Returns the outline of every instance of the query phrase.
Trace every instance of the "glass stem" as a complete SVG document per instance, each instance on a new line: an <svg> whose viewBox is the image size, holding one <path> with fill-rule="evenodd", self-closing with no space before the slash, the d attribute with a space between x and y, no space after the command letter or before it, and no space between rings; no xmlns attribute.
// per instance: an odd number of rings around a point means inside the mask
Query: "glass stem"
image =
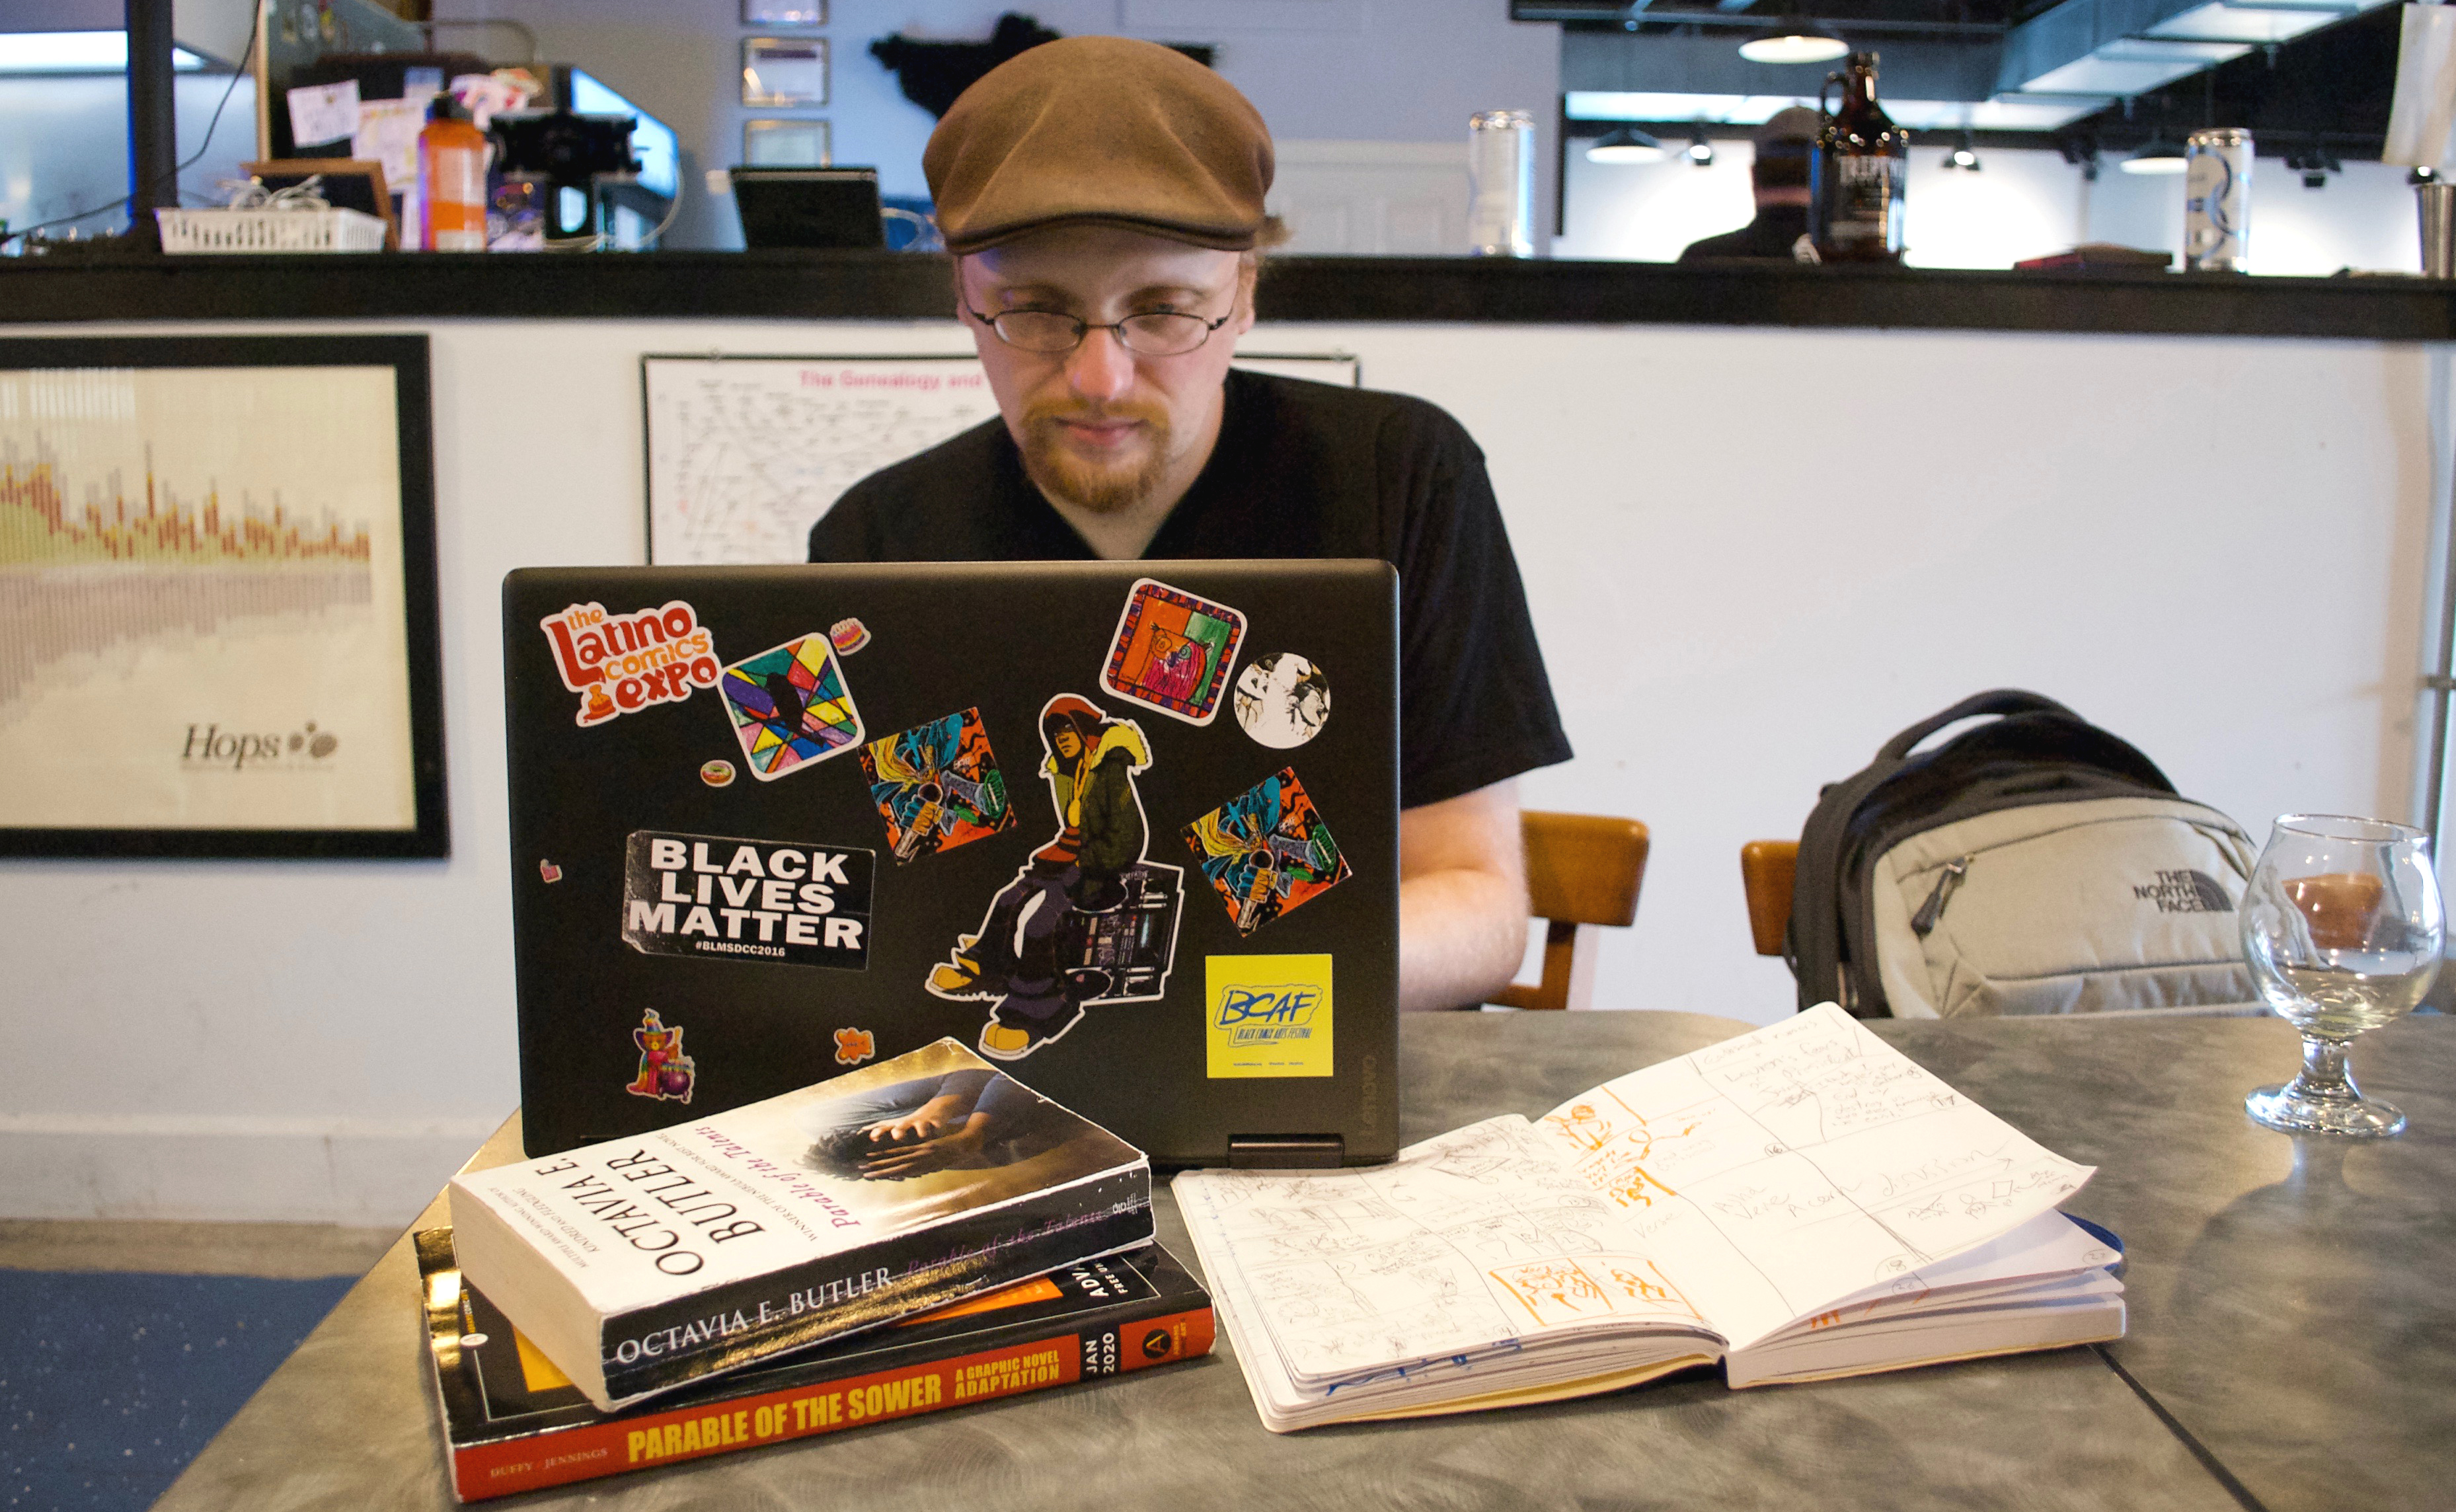
<svg viewBox="0 0 2456 1512"><path fill-rule="evenodd" d="M2346 1059L2350 1041L2304 1035L2302 1039L2303 1065L2290 1091L2293 1095L2328 1100L2360 1100L2361 1094L2353 1083Z"/></svg>

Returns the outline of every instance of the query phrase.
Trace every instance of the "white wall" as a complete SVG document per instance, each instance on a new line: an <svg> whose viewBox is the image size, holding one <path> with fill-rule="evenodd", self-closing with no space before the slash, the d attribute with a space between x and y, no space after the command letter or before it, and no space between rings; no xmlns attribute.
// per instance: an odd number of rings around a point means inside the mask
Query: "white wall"
<svg viewBox="0 0 2456 1512"><path fill-rule="evenodd" d="M2181 253L2182 179L2125 174L2109 159L2095 183L2054 152L1985 149L1977 174L1941 167L1949 144L1930 133L1914 146L1906 204L1906 260L1916 267L1996 269L2087 242L2110 242ZM1567 232L1554 242L1554 255L1651 261L1672 261L1688 242L1743 226L1751 216L1746 141L1723 141L1710 167L1695 168L1677 156L1658 164L1615 166L1587 163L1574 143L1568 172ZM2324 276L2342 269L2420 272L2414 201L2402 168L2350 162L2321 190L2307 190L2280 159L2261 158L2253 174L2251 255L2255 273Z"/></svg>
<svg viewBox="0 0 2456 1512"><path fill-rule="evenodd" d="M705 196L705 171L740 162L743 120L775 115L829 119L836 163L878 167L885 194L927 196L919 160L934 118L902 96L896 79L868 53L870 42L893 33L936 40L986 39L1003 10L1016 10L1067 35L1104 33L1217 45L1218 72L1247 93L1280 139L1462 143L1470 113L1498 106L1529 109L1541 124L1539 221L1549 226L1551 146L1559 78L1558 27L1509 22L1501 0L833 0L824 35L830 43L832 99L825 110L758 111L739 105L740 40L761 32L742 25L740 0L435 0L439 19L514 19L536 31L545 61L581 64L674 128L683 141L686 201L667 243L679 247L739 247L739 227L728 202ZM446 43L508 47L504 35L448 29Z"/></svg>
<svg viewBox="0 0 2456 1512"><path fill-rule="evenodd" d="M1854 771L1895 728L1974 689L2006 683L2046 690L2143 746L2183 788L2259 828L2287 807L2405 814L2411 799L2413 691L2448 361L2430 348L2331 342L1727 329L1264 326L1248 338L1256 350L1357 352L1366 384L1422 394L1456 412L1486 448L1578 759L1525 781L1530 806L1635 814L1652 826L1655 847L1636 928L1607 934L1597 1004L1775 1018L1791 1006L1784 968L1750 954L1735 852L1746 839L1794 835L1821 783ZM640 561L643 511L638 357L645 351L898 352L964 350L952 325L641 321L393 324L432 331L452 859L423 864L0 862L0 1033L13 1068L0 1110L0 1213L403 1220L515 1100L498 582L514 565Z"/></svg>

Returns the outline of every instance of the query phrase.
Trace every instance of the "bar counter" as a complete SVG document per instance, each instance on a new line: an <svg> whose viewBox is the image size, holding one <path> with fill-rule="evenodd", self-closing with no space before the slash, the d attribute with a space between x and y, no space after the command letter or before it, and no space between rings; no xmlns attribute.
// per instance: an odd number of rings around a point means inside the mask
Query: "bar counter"
<svg viewBox="0 0 2456 1512"><path fill-rule="evenodd" d="M2159 273L2017 273L1736 264L1694 266L1569 260L1285 255L1269 260L1260 303L1273 322L1457 322L1489 324L1765 326L2289 337L2423 341L2456 339L2456 281L2390 276L2295 278ZM65 256L0 261L0 323L260 319L574 318L922 319L947 315L949 274L943 257L886 253L675 253L649 254L167 256L145 259Z"/></svg>

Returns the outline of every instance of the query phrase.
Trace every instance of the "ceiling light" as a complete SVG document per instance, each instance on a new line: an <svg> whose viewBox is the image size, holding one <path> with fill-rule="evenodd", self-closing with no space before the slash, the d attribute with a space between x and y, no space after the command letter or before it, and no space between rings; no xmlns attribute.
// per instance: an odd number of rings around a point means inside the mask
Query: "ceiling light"
<svg viewBox="0 0 2456 1512"><path fill-rule="evenodd" d="M1846 56L1851 50L1847 43L1815 21L1794 18L1778 27L1773 34L1756 37L1743 43L1738 50L1741 57L1752 62L1768 64L1808 64L1827 62Z"/></svg>
<svg viewBox="0 0 2456 1512"><path fill-rule="evenodd" d="M1660 141L1651 135L1635 128L1624 126L1614 130L1596 141L1586 152L1586 158L1591 163L1606 165L1643 164L1663 161L1668 154Z"/></svg>
<svg viewBox="0 0 2456 1512"><path fill-rule="evenodd" d="M2153 138L2120 162L2118 166L2125 174L2144 175L2178 175L2186 172L2185 150L2179 144L2160 136Z"/></svg>
<svg viewBox="0 0 2456 1512"><path fill-rule="evenodd" d="M1714 162L1714 150L1702 125L1692 126L1690 140L1685 153L1691 164L1700 168L1709 168Z"/></svg>
<svg viewBox="0 0 2456 1512"><path fill-rule="evenodd" d="M1946 155L1941 165L1945 169L1958 169L1973 172L1979 172L1983 165L1975 151L1971 133L1965 130L1959 133L1955 145Z"/></svg>
<svg viewBox="0 0 2456 1512"><path fill-rule="evenodd" d="M127 33L123 31L0 32L0 74L124 72L127 68ZM180 72L204 68L204 59L182 46L174 49L174 67Z"/></svg>

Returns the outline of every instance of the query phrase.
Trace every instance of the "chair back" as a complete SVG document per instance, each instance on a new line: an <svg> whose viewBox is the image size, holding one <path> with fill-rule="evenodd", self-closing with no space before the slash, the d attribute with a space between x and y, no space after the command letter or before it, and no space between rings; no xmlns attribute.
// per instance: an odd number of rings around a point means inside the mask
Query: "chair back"
<svg viewBox="0 0 2456 1512"><path fill-rule="evenodd" d="M1799 846L1796 841L1752 841L1741 847L1741 866L1755 952L1764 956L1783 956L1785 937L1791 909Z"/></svg>
<svg viewBox="0 0 2456 1512"><path fill-rule="evenodd" d="M1577 951L1580 927L1629 927L1634 918L1650 839L1646 825L1630 818L1528 810L1521 815L1530 916L1547 920L1542 982L1532 985L1513 983L1492 998L1495 1004L1529 1010L1557 1010L1587 1006L1591 996L1594 950Z"/></svg>

